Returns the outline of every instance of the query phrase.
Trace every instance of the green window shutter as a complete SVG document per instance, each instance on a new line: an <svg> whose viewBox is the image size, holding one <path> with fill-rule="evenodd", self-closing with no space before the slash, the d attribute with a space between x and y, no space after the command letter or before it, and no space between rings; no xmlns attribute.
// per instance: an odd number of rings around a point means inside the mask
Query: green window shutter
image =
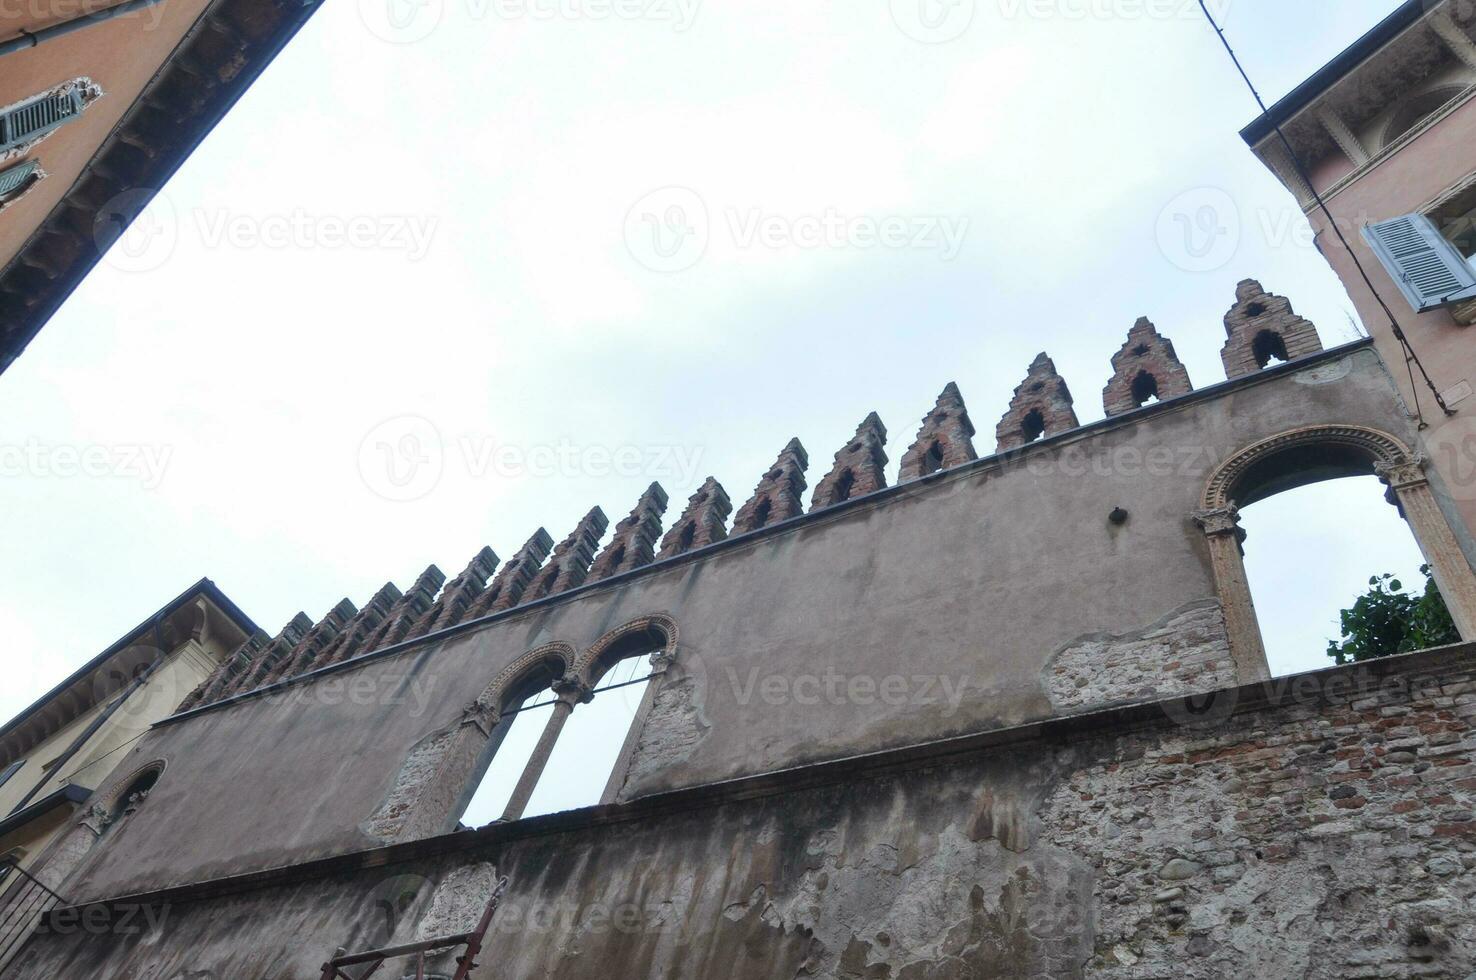
<svg viewBox="0 0 1476 980"><path fill-rule="evenodd" d="M1451 242L1444 237L1429 218L1421 214L1411 214L1392 220L1365 226L1363 236L1400 288L1415 311L1421 313L1453 303L1476 297L1476 272Z"/></svg>
<svg viewBox="0 0 1476 980"><path fill-rule="evenodd" d="M74 86L67 91L46 93L27 100L0 114L0 153L39 138L81 114L83 105L80 87Z"/></svg>
<svg viewBox="0 0 1476 980"><path fill-rule="evenodd" d="M0 203L20 194L38 177L39 165L35 160L28 160L16 166L0 171Z"/></svg>

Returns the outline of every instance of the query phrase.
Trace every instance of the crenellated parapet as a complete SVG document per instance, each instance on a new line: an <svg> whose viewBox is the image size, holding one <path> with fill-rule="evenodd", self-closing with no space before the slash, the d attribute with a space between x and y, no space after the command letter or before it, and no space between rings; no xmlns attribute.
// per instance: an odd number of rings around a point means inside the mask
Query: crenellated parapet
<svg viewBox="0 0 1476 980"><path fill-rule="evenodd" d="M463 619L473 619L514 607L521 601L524 593L553 547L553 540L546 530L540 526L507 564L503 565L490 585L472 604Z"/></svg>
<svg viewBox="0 0 1476 980"><path fill-rule="evenodd" d="M1103 392L1104 411L1108 417L1124 414L1155 400L1161 401L1187 394L1193 390L1187 370L1177 357L1172 342L1160 334L1148 317L1139 318L1128 334L1126 342L1112 358L1114 373Z"/></svg>
<svg viewBox="0 0 1476 980"><path fill-rule="evenodd" d="M411 586L390 609L383 622L367 636L357 652L366 653L397 642L407 637L417 621L431 608L437 594L442 588L446 580L445 574L433 564L426 568Z"/></svg>
<svg viewBox="0 0 1476 980"><path fill-rule="evenodd" d="M734 519L732 533L737 534L746 533L799 516L804 513L802 498L806 485L805 472L808 466L808 455L798 438L792 438L780 453L773 467L761 478L751 498L737 513Z"/></svg>
<svg viewBox="0 0 1476 980"><path fill-rule="evenodd" d="M493 550L483 547L450 582L435 565L428 567L404 593L388 582L360 609L346 598L315 624L300 613L276 638L251 637L181 704L182 709L197 707L536 602L682 556L803 516L809 454L797 436L788 442L737 513L721 482L709 476L689 498L681 514L662 532L669 496L659 483L651 483L601 549L609 523L600 507L592 508L558 547L542 527L501 567ZM1236 304L1226 316L1225 365L1232 379L1257 372L1271 361L1314 354L1322 348L1312 324L1295 314L1287 300L1267 293L1259 283L1249 279L1238 286ZM1152 403L1189 395L1194 389L1173 345L1147 318L1139 318L1111 359L1112 374L1103 391L1103 408L1110 420ZM1070 391L1051 358L1043 352L1034 359L995 431L1000 454L1080 428ZM897 484L973 463L975 429L957 384L950 382L943 389L899 464ZM816 484L810 505L811 513L882 492L888 488L887 429L872 411L835 455L830 469Z"/></svg>
<svg viewBox="0 0 1476 980"><path fill-rule="evenodd" d="M701 487L690 497L686 509L662 541L658 557L664 559L688 552L722 540L727 537L726 520L732 509L731 501L720 483L714 477L708 477Z"/></svg>
<svg viewBox="0 0 1476 980"><path fill-rule="evenodd" d="M653 482L643 494L630 514L617 525L612 539L590 568L588 581L599 581L650 564L655 558L655 545L661 535L663 515L669 503L668 493L657 482Z"/></svg>
<svg viewBox="0 0 1476 980"><path fill-rule="evenodd" d="M888 486L885 470L888 458L884 448L888 432L876 412L871 412L858 427L854 436L835 456L831 471L817 485L812 498L811 511L817 510L872 493Z"/></svg>
<svg viewBox="0 0 1476 980"><path fill-rule="evenodd" d="M924 418L916 439L901 461L899 482L906 482L975 460L978 456L971 440L976 431L970 419L957 383L949 382L938 397L934 407Z"/></svg>
<svg viewBox="0 0 1476 980"><path fill-rule="evenodd" d="M1288 361L1321 351L1323 347L1314 324L1295 313L1289 299L1268 293L1257 280L1245 280L1238 285L1235 304L1225 315L1224 321L1227 338L1221 352L1227 378L1232 379L1253 374L1267 367L1274 361Z"/></svg>
<svg viewBox="0 0 1476 980"><path fill-rule="evenodd" d="M1015 390L1008 410L996 427L997 452L1003 452L1026 445L1038 439L1068 431L1079 426L1070 391L1051 358L1043 351L1031 363L1025 379Z"/></svg>
<svg viewBox="0 0 1476 980"><path fill-rule="evenodd" d="M445 585L440 595L412 626L407 635L412 638L452 626L461 621L467 611L486 588L487 582L497 567L500 559L490 547L483 547L473 558L459 576Z"/></svg>
<svg viewBox="0 0 1476 980"><path fill-rule="evenodd" d="M600 507L593 507L581 520L569 536L556 547L547 565L537 573L525 592L522 601L532 602L576 587L584 582L600 541L608 526L608 519Z"/></svg>

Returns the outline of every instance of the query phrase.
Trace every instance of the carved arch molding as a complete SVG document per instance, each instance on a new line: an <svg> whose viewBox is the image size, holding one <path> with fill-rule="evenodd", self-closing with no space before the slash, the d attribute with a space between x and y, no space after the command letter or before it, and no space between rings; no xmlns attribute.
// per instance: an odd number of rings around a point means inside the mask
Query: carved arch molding
<svg viewBox="0 0 1476 980"><path fill-rule="evenodd" d="M1245 480L1258 466L1280 455L1301 450L1343 449L1366 459L1397 501L1464 640L1476 639L1476 577L1423 472L1426 461L1390 433L1357 425L1325 425L1299 428L1264 439L1238 451L1212 473L1201 498L1201 508L1193 517L1208 539L1216 589L1221 602L1239 682L1248 683L1269 678L1269 671L1241 554L1236 495Z"/></svg>

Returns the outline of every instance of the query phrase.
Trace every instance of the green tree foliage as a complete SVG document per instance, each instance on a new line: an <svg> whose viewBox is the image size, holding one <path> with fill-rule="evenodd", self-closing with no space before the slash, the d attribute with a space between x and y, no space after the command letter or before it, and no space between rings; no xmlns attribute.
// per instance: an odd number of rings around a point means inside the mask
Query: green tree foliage
<svg viewBox="0 0 1476 980"><path fill-rule="evenodd" d="M1423 592L1405 592L1401 581L1390 574L1370 577L1368 592L1358 598L1352 607L1341 612L1342 641L1329 641L1327 654L1339 664L1364 661L1456 642L1460 639L1445 603L1430 574L1428 564L1419 569L1426 579Z"/></svg>

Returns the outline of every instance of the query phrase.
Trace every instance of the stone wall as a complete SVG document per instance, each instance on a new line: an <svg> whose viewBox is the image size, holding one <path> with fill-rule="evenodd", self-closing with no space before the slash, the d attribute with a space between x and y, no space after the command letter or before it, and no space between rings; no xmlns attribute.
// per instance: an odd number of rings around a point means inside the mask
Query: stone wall
<svg viewBox="0 0 1476 980"><path fill-rule="evenodd" d="M622 805L541 818L113 903L89 929L68 918L30 942L7 980L65 976L162 980L305 980L338 945L354 949L411 939L467 919L498 872L512 880L478 978L834 978L838 980L955 980L978 977L1466 977L1476 968L1476 925L1468 906L1476 884L1476 646L1462 646L1219 692L1217 696L1139 705L652 797Z"/></svg>

